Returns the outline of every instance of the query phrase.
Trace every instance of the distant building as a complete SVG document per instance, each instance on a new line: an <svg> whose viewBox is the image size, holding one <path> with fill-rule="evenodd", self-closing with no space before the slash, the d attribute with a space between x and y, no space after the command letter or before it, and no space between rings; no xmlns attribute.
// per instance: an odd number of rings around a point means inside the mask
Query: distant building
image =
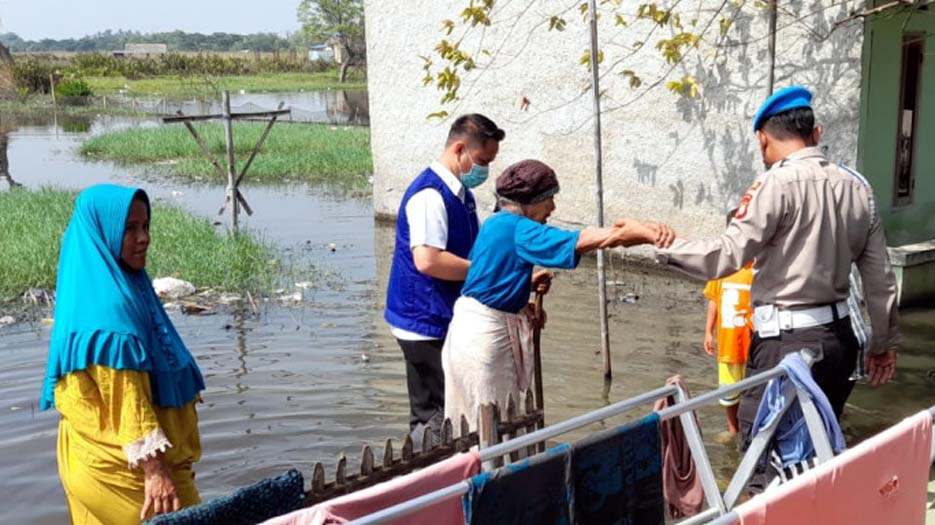
<svg viewBox="0 0 935 525"><path fill-rule="evenodd" d="M308 61L316 61L333 62L335 59L335 52L332 46L325 44L310 46L308 53Z"/></svg>
<svg viewBox="0 0 935 525"><path fill-rule="evenodd" d="M154 55L162 55L168 52L167 44L159 43L128 43L123 50L114 51L112 55L116 58L139 57L148 57Z"/></svg>

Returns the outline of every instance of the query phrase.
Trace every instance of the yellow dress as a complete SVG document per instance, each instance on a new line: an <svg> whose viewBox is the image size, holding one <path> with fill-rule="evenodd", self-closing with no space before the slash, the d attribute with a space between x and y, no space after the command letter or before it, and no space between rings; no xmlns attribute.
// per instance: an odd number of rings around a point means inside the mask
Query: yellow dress
<svg viewBox="0 0 935 525"><path fill-rule="evenodd" d="M124 447L144 438L160 428L172 446L164 452L182 507L197 504L200 500L195 484L192 464L200 459L201 451L196 409L193 401L179 408L163 408L152 405L149 373L140 371L121 370L95 365L63 376L55 385L55 406L61 415L58 438L58 465L73 525L132 525L141 523L139 516L144 502L144 475L141 467L131 468Z"/></svg>

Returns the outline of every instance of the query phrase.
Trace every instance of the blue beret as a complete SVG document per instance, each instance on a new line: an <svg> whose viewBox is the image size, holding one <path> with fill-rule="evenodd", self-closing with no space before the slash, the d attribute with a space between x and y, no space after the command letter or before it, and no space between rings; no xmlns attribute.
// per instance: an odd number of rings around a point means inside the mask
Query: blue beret
<svg viewBox="0 0 935 525"><path fill-rule="evenodd" d="M771 116L788 110L805 107L809 107L812 99L812 93L804 87L798 86L790 86L776 92L769 97L758 110L753 122L753 127L754 131L759 130L764 120Z"/></svg>

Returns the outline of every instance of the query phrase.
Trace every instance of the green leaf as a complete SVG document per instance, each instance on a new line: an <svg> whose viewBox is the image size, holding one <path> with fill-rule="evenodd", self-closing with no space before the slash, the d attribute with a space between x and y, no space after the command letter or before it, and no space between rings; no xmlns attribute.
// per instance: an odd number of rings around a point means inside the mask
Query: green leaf
<svg viewBox="0 0 935 525"><path fill-rule="evenodd" d="M728 32L732 24L732 20L725 17L722 17L720 21L720 32L721 36L725 36Z"/></svg>
<svg viewBox="0 0 935 525"><path fill-rule="evenodd" d="M640 87L643 81L636 75L634 71L630 70L625 70L621 72L622 76L629 79L629 84L631 88L635 89Z"/></svg>
<svg viewBox="0 0 935 525"><path fill-rule="evenodd" d="M621 14L616 14L615 17L615 24L619 26L625 27L628 25L626 21Z"/></svg>
<svg viewBox="0 0 935 525"><path fill-rule="evenodd" d="M551 16L549 23L549 31L555 30L560 31L564 31L566 26L566 22L563 18L556 16Z"/></svg>
<svg viewBox="0 0 935 525"><path fill-rule="evenodd" d="M430 114L427 116L427 120L436 119L442 120L448 117L449 115L450 114L446 111L437 111L439 112L434 112Z"/></svg>
<svg viewBox="0 0 935 525"><path fill-rule="evenodd" d="M451 34L455 27L455 22L449 19L447 19L443 21L442 25L442 29L446 31L446 35L451 35Z"/></svg>

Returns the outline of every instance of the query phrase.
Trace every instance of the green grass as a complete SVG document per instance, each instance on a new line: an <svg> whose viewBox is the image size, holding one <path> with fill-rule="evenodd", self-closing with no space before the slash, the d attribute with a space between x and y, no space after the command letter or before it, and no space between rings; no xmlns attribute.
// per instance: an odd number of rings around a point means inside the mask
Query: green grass
<svg viewBox="0 0 935 525"><path fill-rule="evenodd" d="M187 77L171 76L161 76L129 80L122 76L110 77L85 77L84 79L96 95L112 95L120 93L137 96L184 97L194 97L215 96L224 90L229 90L236 93L242 90L249 92L292 92L334 89L359 90L367 87L366 80L359 76L352 76L347 83L338 83L338 71L330 70L318 73L267 73L248 75L214 77L198 76Z"/></svg>
<svg viewBox="0 0 935 525"><path fill-rule="evenodd" d="M312 124L276 124L270 133L261 151L255 159L247 175L246 181L265 183L297 181L328 185L336 189L354 192L366 191L369 187L368 177L373 171L369 140L369 129L361 127L340 127ZM90 158L137 164L149 164L173 176L188 180L222 180L183 124L167 124L154 128L138 128L105 134L93 137L83 143L80 152ZM234 134L238 169L242 168L264 128L265 123L235 123ZM226 158L222 124L202 124L196 128L215 157L221 162Z"/></svg>
<svg viewBox="0 0 935 525"><path fill-rule="evenodd" d="M233 239L215 230L207 219L195 217L178 208L155 203L151 228L152 239L147 269L151 277L172 276L192 282L198 288L214 288L220 291L270 293L284 271L270 246L245 233ZM61 239L72 212L75 193L61 190L43 189L38 191L17 190L0 193L0 268L0 299L11 299L31 288L53 290L55 283Z"/></svg>

